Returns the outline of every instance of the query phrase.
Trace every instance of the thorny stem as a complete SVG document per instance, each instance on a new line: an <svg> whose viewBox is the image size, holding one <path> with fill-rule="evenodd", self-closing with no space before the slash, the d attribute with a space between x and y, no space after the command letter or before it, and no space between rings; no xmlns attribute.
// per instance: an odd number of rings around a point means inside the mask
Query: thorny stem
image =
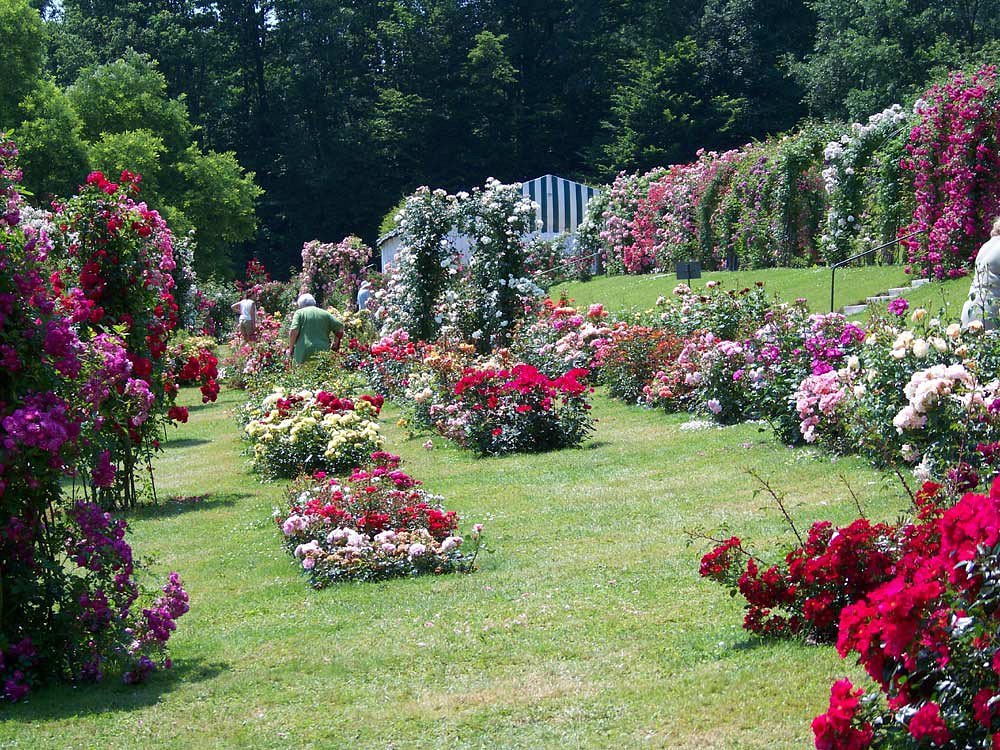
<svg viewBox="0 0 1000 750"><path fill-rule="evenodd" d="M862 509L859 499L847 479L842 473L837 476L847 489L853 500L857 508L860 518L865 519L866 517Z"/></svg>
<svg viewBox="0 0 1000 750"><path fill-rule="evenodd" d="M747 473L760 484L762 488L770 495L777 505L796 537L800 546L805 547L804 542L799 532L786 508L782 498L771 486L768 481L761 476L755 469L747 469Z"/></svg>

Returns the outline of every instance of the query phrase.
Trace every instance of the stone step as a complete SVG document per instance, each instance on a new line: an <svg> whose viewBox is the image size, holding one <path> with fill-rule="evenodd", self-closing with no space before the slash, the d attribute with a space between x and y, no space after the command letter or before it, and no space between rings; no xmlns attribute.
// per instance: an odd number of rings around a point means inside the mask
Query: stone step
<svg viewBox="0 0 1000 750"><path fill-rule="evenodd" d="M868 309L868 304L855 304L853 305L848 305L844 306L843 311L844 316L850 316L858 314L863 312Z"/></svg>
<svg viewBox="0 0 1000 750"><path fill-rule="evenodd" d="M926 284L930 283L930 280L925 278L921 278L917 279L913 279L911 282L911 288L917 288Z"/></svg>
<svg viewBox="0 0 1000 750"><path fill-rule="evenodd" d="M896 297L885 294L880 295L876 295L866 298L866 304L878 304L888 302Z"/></svg>
<svg viewBox="0 0 1000 750"><path fill-rule="evenodd" d="M895 287L889 289L887 293L896 297L899 297L912 290L913 287Z"/></svg>

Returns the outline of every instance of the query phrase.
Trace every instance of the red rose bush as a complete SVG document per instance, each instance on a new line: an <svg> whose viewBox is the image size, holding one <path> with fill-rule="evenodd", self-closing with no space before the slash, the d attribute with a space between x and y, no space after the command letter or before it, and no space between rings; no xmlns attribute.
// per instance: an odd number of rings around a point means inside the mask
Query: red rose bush
<svg viewBox="0 0 1000 750"><path fill-rule="evenodd" d="M430 406L430 418L441 434L481 455L498 455L519 452L538 452L579 445L594 428L586 395L591 389L579 379L587 376L588 370L573 369L553 379L541 373L533 366L521 363L509 368L483 366L467 368L455 386L450 401Z"/></svg>

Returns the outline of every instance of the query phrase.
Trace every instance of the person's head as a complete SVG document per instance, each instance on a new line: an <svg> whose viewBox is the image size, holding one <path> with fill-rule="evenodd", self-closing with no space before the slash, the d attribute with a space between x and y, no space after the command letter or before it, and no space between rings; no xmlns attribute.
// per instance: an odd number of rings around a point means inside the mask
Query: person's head
<svg viewBox="0 0 1000 750"><path fill-rule="evenodd" d="M364 280L360 285L359 289L363 290L366 289L370 289L371 287L371 282L367 280Z"/></svg>
<svg viewBox="0 0 1000 750"><path fill-rule="evenodd" d="M991 236L994 237L1000 236L1000 216L997 216L994 221L991 228Z"/></svg>
<svg viewBox="0 0 1000 750"><path fill-rule="evenodd" d="M299 296L297 300L297 307L300 309L305 308L311 306L316 306L316 301L312 294L304 293Z"/></svg>

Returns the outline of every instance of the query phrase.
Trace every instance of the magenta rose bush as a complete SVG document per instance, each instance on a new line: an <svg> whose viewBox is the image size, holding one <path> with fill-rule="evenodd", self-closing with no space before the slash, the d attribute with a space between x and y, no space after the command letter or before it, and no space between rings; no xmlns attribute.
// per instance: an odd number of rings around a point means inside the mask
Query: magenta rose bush
<svg viewBox="0 0 1000 750"><path fill-rule="evenodd" d="M136 469L158 445L157 436L170 421L176 389L166 343L178 320L172 294L174 266L170 233L158 214L136 200L139 178L126 172L118 184L95 172L75 196L50 213L29 209L20 195L15 144L0 140L0 194L4 208L0 225L0 446L0 660L0 680L6 700L21 700L34 688L52 680L97 681L110 671L122 672L126 682L139 682L156 667L171 665L164 647L189 604L176 573L150 605L136 581L137 566L123 523L107 510L134 503ZM68 495L65 480L71 476L78 491Z"/></svg>
<svg viewBox="0 0 1000 750"><path fill-rule="evenodd" d="M922 234L908 240L910 268L914 274L936 278L953 278L965 274L979 247L988 236L991 224L1000 209L1000 159L998 138L999 114L996 66L986 66L969 76L959 72L951 74L947 82L927 91L915 108L919 120L910 132L903 167L912 173L916 203L911 224L900 232L905 236L917 231Z"/></svg>

